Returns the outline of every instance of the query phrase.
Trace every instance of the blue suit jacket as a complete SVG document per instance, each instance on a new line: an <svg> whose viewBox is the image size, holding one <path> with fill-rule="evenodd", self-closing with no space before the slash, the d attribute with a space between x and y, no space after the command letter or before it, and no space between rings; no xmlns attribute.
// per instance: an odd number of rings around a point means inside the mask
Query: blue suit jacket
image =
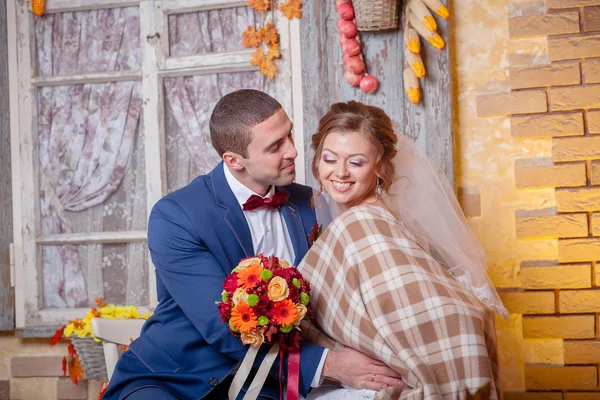
<svg viewBox="0 0 600 400"><path fill-rule="evenodd" d="M157 290L159 303L154 314L144 325L141 334L119 360L104 399L119 399L144 386L159 386L184 399L212 398L217 396L214 389L229 376L233 369L245 356L247 349L238 339L232 336L227 325L222 322L215 303L221 299L222 282L242 258L253 256L253 245L249 228L240 206L227 183L221 162L210 174L198 177L187 186L162 198L154 207L149 218L148 233L148 245L156 271ZM281 208L295 251L295 266L303 258L309 247L308 235L316 220L314 210L310 207L311 188L297 184L275 189L288 192L288 200ZM301 352L300 393L306 397L323 352L323 347L304 342ZM266 382L260 397L279 399L278 371L279 363L277 359L271 372L272 377ZM256 366L269 348L263 345ZM219 398L223 398L223 387L219 387Z"/></svg>

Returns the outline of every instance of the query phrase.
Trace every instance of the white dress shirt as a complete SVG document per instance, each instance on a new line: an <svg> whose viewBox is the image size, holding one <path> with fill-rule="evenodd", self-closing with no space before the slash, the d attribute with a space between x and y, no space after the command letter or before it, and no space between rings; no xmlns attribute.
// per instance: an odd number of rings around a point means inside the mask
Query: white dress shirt
<svg viewBox="0 0 600 400"><path fill-rule="evenodd" d="M262 253L266 256L274 255L289 262L290 264L294 264L295 254L287 225L279 208L275 209L270 209L266 207L262 207L252 211L243 211L246 220L250 230L253 246L254 254ZM252 191L236 179L230 171L228 166L224 165L224 171L226 180L242 209L244 203L248 200L251 195L256 195L261 197L268 197L274 194L275 189L272 185L266 196L263 196ZM325 349L323 353L318 367L311 383L311 387L318 387L322 382L321 376L328 349Z"/></svg>

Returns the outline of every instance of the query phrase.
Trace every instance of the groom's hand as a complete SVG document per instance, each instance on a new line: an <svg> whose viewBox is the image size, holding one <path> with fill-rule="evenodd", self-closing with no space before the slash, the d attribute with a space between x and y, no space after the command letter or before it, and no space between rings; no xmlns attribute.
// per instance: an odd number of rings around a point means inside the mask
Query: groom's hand
<svg viewBox="0 0 600 400"><path fill-rule="evenodd" d="M399 374L382 362L374 359L358 351L347 347L340 351L329 351L326 358L323 369L322 376L336 380L354 389L366 389L379 390L389 386L405 386Z"/></svg>

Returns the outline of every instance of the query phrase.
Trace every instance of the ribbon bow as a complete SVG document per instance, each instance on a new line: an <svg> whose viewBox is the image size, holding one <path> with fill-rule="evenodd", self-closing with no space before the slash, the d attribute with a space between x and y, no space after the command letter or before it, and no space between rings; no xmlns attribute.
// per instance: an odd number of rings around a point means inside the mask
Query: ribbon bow
<svg viewBox="0 0 600 400"><path fill-rule="evenodd" d="M274 209L279 207L285 203L287 197L286 193L282 191L274 194L274 195L267 198L263 198L257 195L251 195L249 199L243 204L243 211L252 211L258 209L262 207L266 207L269 209Z"/></svg>

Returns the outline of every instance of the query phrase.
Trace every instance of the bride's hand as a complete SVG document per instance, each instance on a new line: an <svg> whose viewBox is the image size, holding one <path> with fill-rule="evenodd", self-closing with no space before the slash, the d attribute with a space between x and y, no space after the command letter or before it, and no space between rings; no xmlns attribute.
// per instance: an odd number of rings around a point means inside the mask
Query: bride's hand
<svg viewBox="0 0 600 400"><path fill-rule="evenodd" d="M350 348L344 348L343 350L337 351L329 351L326 358L323 369L322 376L336 380L354 389L365 389L380 390L387 387L396 386L402 387L404 385L399 374L382 362L372 358L360 352Z"/></svg>

